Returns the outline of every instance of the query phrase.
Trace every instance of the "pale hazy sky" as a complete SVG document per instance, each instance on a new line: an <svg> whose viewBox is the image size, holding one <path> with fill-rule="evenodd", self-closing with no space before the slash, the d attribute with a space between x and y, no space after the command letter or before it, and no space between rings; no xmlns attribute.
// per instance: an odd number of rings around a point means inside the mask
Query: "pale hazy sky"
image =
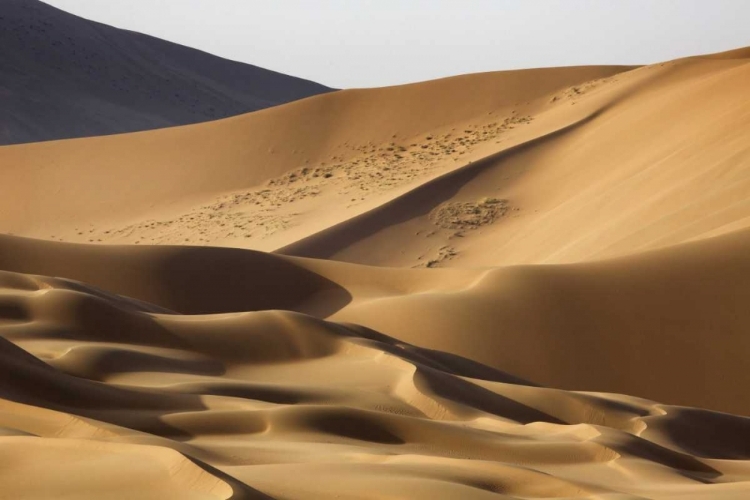
<svg viewBox="0 0 750 500"><path fill-rule="evenodd" d="M156 36L225 57L313 80L338 88L382 86L474 72L535 67L592 64L642 64L750 45L750 0L45 0L50 4L90 19Z"/></svg>

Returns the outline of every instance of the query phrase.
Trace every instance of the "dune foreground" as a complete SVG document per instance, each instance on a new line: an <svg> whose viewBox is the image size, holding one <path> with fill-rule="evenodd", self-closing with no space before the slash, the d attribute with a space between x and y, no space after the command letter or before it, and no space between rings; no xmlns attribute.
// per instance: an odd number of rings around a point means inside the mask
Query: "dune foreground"
<svg viewBox="0 0 750 500"><path fill-rule="evenodd" d="M750 418L599 391L626 390L680 404L697 404L748 414L746 368L749 283L727 274L748 275L750 232L632 259L595 264L480 270L374 268L222 248L91 246L2 237L0 246L0 399L0 483L9 498L434 498L531 498L684 499L745 498L750 491ZM551 387L525 381L519 374L550 383ZM94 285L48 275L84 278Z"/></svg>
<svg viewBox="0 0 750 500"><path fill-rule="evenodd" d="M750 49L641 67L558 68L470 75L392 88L338 91L219 121L138 133L0 147L0 312L0 498L351 499L742 499L750 497L750 335L750 96Z"/></svg>

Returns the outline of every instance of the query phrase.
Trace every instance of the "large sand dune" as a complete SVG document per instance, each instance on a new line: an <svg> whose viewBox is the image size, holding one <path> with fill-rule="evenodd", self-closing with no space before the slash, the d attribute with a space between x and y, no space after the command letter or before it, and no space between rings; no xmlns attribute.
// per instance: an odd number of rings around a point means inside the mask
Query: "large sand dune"
<svg viewBox="0 0 750 500"><path fill-rule="evenodd" d="M340 91L249 114L204 124L123 135L0 148L0 162L5 166L0 173L0 222L5 230L44 238L86 242L166 243L207 242L238 246L250 243L268 250L280 236L286 243L293 237L278 229L301 226L298 211L311 204L326 210L313 212L306 222L324 227L363 210L360 203L341 213L325 213L333 203L340 208L354 196L385 195L457 165L451 158L436 153L438 148L413 147L423 158L402 154L401 162L388 170L382 170L399 154L389 142L423 142L433 131L457 127L477 117L494 121L495 113L511 114L514 105L574 84L625 70L593 67L506 72L464 76L419 84L381 89ZM159 226L158 234L149 234L152 223ZM378 172L387 179L373 178Z"/></svg>
<svg viewBox="0 0 750 500"><path fill-rule="evenodd" d="M171 129L0 148L0 231L0 287L0 498L411 498L741 499L750 495L750 377L745 365L750 349L750 204L750 115L748 50L640 67L579 67L471 75L405 86L331 93L229 119Z"/></svg>
<svg viewBox="0 0 750 500"><path fill-rule="evenodd" d="M287 247L286 253L372 264L407 265L426 260L441 260L440 250L450 248L451 265L495 265L500 264L578 262L663 247L747 227L750 222L750 142L750 101L746 91L750 76L748 59L693 58L629 71L607 82L594 82L555 94L548 102L541 102L530 123L502 148L502 143L479 153L467 167L452 171L362 215ZM499 204L487 206L486 200L500 200Z"/></svg>
<svg viewBox="0 0 750 500"><path fill-rule="evenodd" d="M0 145L129 132L208 121L258 110L331 90L319 84L249 65L227 60L193 49L134 32L118 29L71 15L37 0L1 0L0 5L0 123Z"/></svg>
<svg viewBox="0 0 750 500"><path fill-rule="evenodd" d="M719 283L727 272L747 273L748 236L741 234L633 259L590 265L496 270L393 270L275 256L243 250L169 247L153 248L80 246L4 237L0 243L3 270L0 279L0 388L0 449L6 463L0 480L12 498L91 498L115 491L120 498L371 498L743 498L750 470L750 418L599 392L612 388L662 396L668 401L747 413L745 356L747 315L734 316L748 299L748 283ZM597 392L575 392L524 382L518 372L563 385ZM32 270L88 279L102 289L67 279L28 274ZM132 295L117 296L102 288Z"/></svg>
<svg viewBox="0 0 750 500"><path fill-rule="evenodd" d="M7 232L58 241L154 244L197 244L241 247L368 264L402 266L489 266L510 264L565 263L618 256L720 234L747 226L748 101L744 92L750 73L746 59L726 56L692 58L629 70L621 67L568 68L473 75L385 89L341 91L217 122L141 133L1 148L0 222Z"/></svg>

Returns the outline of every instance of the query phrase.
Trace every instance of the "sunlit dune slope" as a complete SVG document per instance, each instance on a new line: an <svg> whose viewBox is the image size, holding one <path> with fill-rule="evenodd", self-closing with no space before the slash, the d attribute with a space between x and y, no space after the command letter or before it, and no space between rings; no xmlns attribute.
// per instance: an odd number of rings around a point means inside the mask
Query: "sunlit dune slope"
<svg viewBox="0 0 750 500"><path fill-rule="evenodd" d="M218 245L280 251L287 254L399 267L480 266L535 263L569 263L619 256L730 232L747 226L748 101L745 90L750 70L741 50L638 68L567 68L472 75L397 87L337 92L218 122L136 134L0 148L4 195L0 201L0 222L6 232L54 240L111 243Z"/></svg>
<svg viewBox="0 0 750 500"><path fill-rule="evenodd" d="M475 266L504 264L578 262L653 249L744 228L750 223L750 142L750 98L746 91L750 76L748 59L693 58L637 69L617 77L617 81L581 89L568 100L564 96L539 111L518 146L488 151L481 159L412 190L368 212L285 248L286 253L373 264Z"/></svg>
<svg viewBox="0 0 750 500"><path fill-rule="evenodd" d="M175 247L107 247L54 243L8 237L1 238L0 269L83 280L102 289L152 303L169 310L188 314L270 310L290 310L363 325L418 346L454 353L536 383L569 389L626 393L668 402L750 415L750 403L743 396L750 379L744 366L750 340L744 333L750 317L745 305L750 295L750 265L746 257L750 242L750 232L743 232L652 253L604 262L563 266L527 266L482 270L400 270L284 257L234 249Z"/></svg>
<svg viewBox="0 0 750 500"><path fill-rule="evenodd" d="M244 238L272 212L296 212L294 200L309 197L316 206L328 206L351 181L334 166L368 157L371 145L420 142L418 136L480 118L491 121L509 114L516 105L566 87L623 71L622 66L550 69L479 74L389 88L340 91L237 117L204 124L131 134L6 147L0 148L0 226L2 230L45 238L83 241L153 242L151 221L161 229L154 237L175 234L167 243L199 242L204 235L213 242L227 240L234 246L265 243L262 238ZM263 183L298 170L301 182L281 182L264 196L255 194L270 188ZM425 167L393 181L393 188L411 183L432 171ZM255 196L238 206L231 198L225 200L216 198L237 191ZM244 227L231 236L216 231L220 222L231 228L240 221ZM341 216L363 210L357 207L341 214L316 214L317 219L339 221ZM352 175L366 175L369 166L363 161ZM436 154L434 163L446 160Z"/></svg>
<svg viewBox="0 0 750 500"><path fill-rule="evenodd" d="M510 498L740 498L748 491L750 418L670 405L624 395L562 391L530 384L503 371L448 352L429 350L362 326L324 320L298 312L274 310L186 316L161 308L175 304L174 278L181 272L205 285L203 302L195 294L189 308L215 308L209 269L184 265L177 248L89 247L6 238L1 241L2 268L16 267L70 275L98 272L100 286L135 291L145 283L164 304L149 304L66 279L0 271L0 460L7 464L0 473L3 491L21 499L72 497L232 499L277 498L498 498L498 491ZM442 314L428 303L453 297L458 305L481 301L469 315L488 318L486 300L498 305L510 299L500 288L538 287L532 272L520 269L515 279L463 270L392 270L278 257L246 251L198 248L185 250L225 260L252 277L272 262L286 262L291 274L279 273L278 280L318 273L352 288L351 310L334 296L323 299L324 287L307 291L345 314L368 320L366 311L411 289L400 310L389 309L390 320L419 329L420 317ZM585 342L598 343L605 357L608 343L588 334L559 353L567 329L545 340L558 350L557 362L533 357L539 337L530 324L529 346L509 338L504 350L553 371L564 355L589 368L593 380L599 367ZM585 282L602 273L617 281L618 268L645 266L648 262L612 262L607 270L552 268L542 272L569 274L579 293L595 290ZM629 375L637 380L664 374L666 365L678 372L691 354L681 347ZM447 344L485 342L485 350L498 344L486 334L475 336L477 321L465 318L452 343L423 331L421 341ZM744 381L729 357L711 367L725 376L715 389L727 396ZM695 259L693 247L644 259L668 268L671 260ZM727 352L740 348L731 338L717 333L712 340ZM718 253L735 251L737 242L720 239L713 250ZM258 295L246 297L248 309L254 300L268 306L260 288L272 285L260 279ZM660 334L655 333L640 348L659 350ZM706 371L716 359L709 353L695 359ZM526 305L543 313L549 308L536 299ZM635 313L643 313L647 303L630 300ZM175 273L168 276L152 273L163 266ZM441 306L443 317L463 314ZM684 384L695 383L687 369L682 375ZM214 277L228 289L237 286ZM613 307L602 297L601 308ZM586 330L585 315L577 325Z"/></svg>
<svg viewBox="0 0 750 500"><path fill-rule="evenodd" d="M746 367L750 344L750 204L750 103L746 49L638 68L567 68L472 75L391 88L337 92L210 124L123 135L0 148L0 232L0 258L0 491L16 498L93 498L116 492L123 498L256 499L475 499L536 498L737 500L748 496L750 480L750 376Z"/></svg>

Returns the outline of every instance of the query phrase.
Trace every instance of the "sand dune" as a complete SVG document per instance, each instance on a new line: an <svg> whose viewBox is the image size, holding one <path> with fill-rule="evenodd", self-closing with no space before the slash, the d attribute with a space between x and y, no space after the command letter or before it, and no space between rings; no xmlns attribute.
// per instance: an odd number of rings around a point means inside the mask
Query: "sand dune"
<svg viewBox="0 0 750 500"><path fill-rule="evenodd" d="M0 67L4 68L0 76L0 145L120 133L202 122L257 110L326 92L331 90L318 84L249 65L227 60L196 50L130 31L118 29L74 16L37 0L3 0L0 4Z"/></svg>
<svg viewBox="0 0 750 500"><path fill-rule="evenodd" d="M515 264L568 263L619 256L708 237L746 227L749 213L746 201L748 102L743 93L750 68L740 56L695 57L636 69L618 67L568 68L473 75L398 87L337 92L222 121L136 134L0 148L2 192L0 222L8 233L60 241L111 243L220 245L386 266L489 266Z"/></svg>
<svg viewBox="0 0 750 500"><path fill-rule="evenodd" d="M382 170L398 153L388 142L421 143L437 130L449 130L479 116L485 121L505 120L516 104L576 83L624 71L622 67L593 67L490 73L382 89L340 91L237 117L204 124L116 136L34 144L0 148L0 162L6 166L0 173L0 223L6 231L49 239L84 242L159 243L212 243L272 250L301 236L363 211L370 198L390 197L398 190L457 165L451 158L436 154L439 146L410 148L417 156L401 154L403 161L390 170ZM342 210L332 215L327 207L301 218L311 208L337 206ZM374 172L387 172L388 179L378 179ZM90 179L85 185L74 180L83 178ZM438 107L437 102L457 103ZM505 125L497 123L497 135Z"/></svg>
<svg viewBox="0 0 750 500"><path fill-rule="evenodd" d="M750 151L746 138L750 128L749 102L744 92L750 73L746 59L722 60L695 58L637 69L617 76L616 81L585 85L555 95L535 115L518 147L494 148L466 167L450 172L358 217L284 248L286 253L372 264L412 265L451 259L450 266L578 262L663 247L747 227L750 214L747 200ZM500 200L505 204L502 212L473 224L476 210L483 210L483 200ZM447 223L439 212L446 207L455 209L456 215Z"/></svg>
<svg viewBox="0 0 750 500"><path fill-rule="evenodd" d="M6 237L0 240L0 269L17 272L61 276L184 314L218 314L248 311L285 310L362 325L408 343L456 354L536 383L558 388L633 394L664 402L750 415L750 401L743 396L750 379L744 364L750 341L744 333L750 314L744 306L750 296L750 265L745 257L750 248L750 231L741 232L668 249L610 261L558 266L526 266L491 269L400 270L285 257L232 249L169 247L145 248L72 245Z"/></svg>
<svg viewBox="0 0 750 500"><path fill-rule="evenodd" d="M286 310L274 310L186 316L66 280L4 271L2 275L1 380L0 442L6 462L22 455L36 467L13 461L0 478L15 496L34 498L65 494L80 497L108 491L145 498L328 498L334 493L341 498L517 498L741 498L748 473L750 419L612 394L564 391L530 384L502 371L444 351L425 349L370 329ZM3 251L22 244L26 255L38 244L37 262L10 257L2 268L45 266L45 251L68 256L54 265L68 266L77 258L98 270L103 258L115 258L134 273L134 283L151 274L140 266L149 259L166 260L162 249L99 248L88 256L84 247L4 239ZM378 280L395 296L399 279L393 271L332 263L328 278ZM242 251L195 249L199 253L218 251L234 263L247 259L261 268L271 260L285 260L302 274L308 262ZM578 350L587 355L584 337L567 354L548 346L543 361L518 348L517 357L530 365L551 364ZM402 283L449 286L458 280L430 275L454 271L414 270ZM377 297L352 290L352 314L366 320L365 309L378 303ZM55 472L29 490L30 479L44 463ZM404 302L432 299L420 295L453 295L468 291L414 292ZM741 371L728 373L726 363L712 367L740 386ZM683 352L659 361L677 372ZM457 337L465 344L492 342L487 338ZM736 351L730 338L716 338L715 343ZM503 301L502 292L481 291L487 298ZM700 360L709 374L710 355ZM684 385L693 383L689 373L682 373ZM312 262L311 267L329 266L324 262ZM505 349L517 349L508 338ZM494 277L484 276L473 288ZM404 314L389 306L392 316Z"/></svg>
<svg viewBox="0 0 750 500"><path fill-rule="evenodd" d="M224 120L159 131L0 147L0 231L0 266L0 492L15 498L445 498L738 499L747 497L750 483L750 376L747 372L750 285L747 136L750 126L747 49L644 67L579 67L470 75L398 87L335 92Z"/></svg>

